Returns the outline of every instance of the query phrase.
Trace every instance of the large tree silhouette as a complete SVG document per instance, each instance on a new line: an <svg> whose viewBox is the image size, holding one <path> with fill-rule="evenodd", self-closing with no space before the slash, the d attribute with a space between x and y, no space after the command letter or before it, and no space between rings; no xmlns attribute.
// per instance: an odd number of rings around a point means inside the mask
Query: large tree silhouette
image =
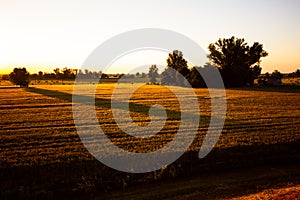
<svg viewBox="0 0 300 200"><path fill-rule="evenodd" d="M254 79L259 75L261 71L260 62L262 57L265 57L269 54L263 49L263 45L256 42L250 47L245 41L244 39L241 39L233 37L226 39L220 39L216 42L209 45L208 50L209 48L210 53L208 57L212 63L218 67L222 76L224 83L226 87L242 87L248 85L253 85Z"/></svg>
<svg viewBox="0 0 300 200"><path fill-rule="evenodd" d="M20 85L20 87L28 87L30 81L29 80L29 72L27 72L26 68L14 68L13 72L11 72L9 76L11 81L12 82L17 85Z"/></svg>
<svg viewBox="0 0 300 200"><path fill-rule="evenodd" d="M188 68L187 62L183 57L183 55L181 51L175 50L171 53L170 53L168 58L167 59L167 67L163 73L162 74L162 83L165 84L172 85L185 86L185 82L184 77L187 77L190 72L190 71Z"/></svg>

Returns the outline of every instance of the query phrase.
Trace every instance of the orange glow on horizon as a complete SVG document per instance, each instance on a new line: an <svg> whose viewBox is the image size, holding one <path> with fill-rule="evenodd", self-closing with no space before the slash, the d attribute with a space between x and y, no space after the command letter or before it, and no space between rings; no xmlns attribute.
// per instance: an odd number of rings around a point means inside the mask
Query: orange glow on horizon
<svg viewBox="0 0 300 200"><path fill-rule="evenodd" d="M117 60L113 63L109 70L113 70L114 73L124 73L124 71L121 71L122 69L126 71L129 66L140 66L151 63L156 64L162 66L166 66L167 53L161 52L151 51L147 50L147 51L136 52L128 55ZM284 56L281 55L283 51L277 50L275 51L271 51L267 57L261 59L262 73L271 72L278 70L282 73L289 73L294 72L298 69L300 69L300 61L295 52ZM42 65L30 64L11 64L7 63L4 65L0 65L0 74L8 74L12 72L14 68L25 67L30 74L38 73L40 71L48 73L53 73L55 68L63 69L65 67L76 69L80 69L82 67L79 65L75 65L70 63L58 64L52 61L52 63ZM159 69L159 73L161 73L163 69ZM138 71L140 72L149 71L146 69L143 71Z"/></svg>
<svg viewBox="0 0 300 200"><path fill-rule="evenodd" d="M300 69L300 63L297 59L289 58L290 59L282 58L278 58L278 57L269 55L265 58L262 58L261 61L262 73L271 72L275 71L273 70L278 70L282 73L289 73L294 72L298 69ZM78 66L59 65L61 66L56 65L50 66L40 66L20 65L13 65L9 67L7 66L0 66L0 74L8 74L12 72L14 68L21 68L25 67L30 74L38 73L40 71L48 73L53 73L55 68L59 68L62 69L65 67L77 69L78 69L82 68ZM120 62L117 66L128 66L129 62L125 63ZM152 62L155 64L159 64L161 63ZM163 65L162 66L166 66L166 63ZM121 69L125 67L119 67ZM121 71L117 73L123 73ZM159 73L163 72L161 71L161 69Z"/></svg>
<svg viewBox="0 0 300 200"><path fill-rule="evenodd" d="M11 71L15 68L7 67L0 67L0 74L10 74L8 73L13 72Z"/></svg>

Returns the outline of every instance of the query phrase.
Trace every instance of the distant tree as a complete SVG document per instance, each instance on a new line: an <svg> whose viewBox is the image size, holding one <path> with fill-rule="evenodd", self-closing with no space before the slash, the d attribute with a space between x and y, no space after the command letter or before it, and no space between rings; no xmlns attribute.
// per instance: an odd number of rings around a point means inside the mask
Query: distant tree
<svg viewBox="0 0 300 200"><path fill-rule="evenodd" d="M288 76L291 77L300 77L300 69L297 69L296 71L289 74Z"/></svg>
<svg viewBox="0 0 300 200"><path fill-rule="evenodd" d="M77 69L73 69L73 73L76 77L78 75L78 71L80 70Z"/></svg>
<svg viewBox="0 0 300 200"><path fill-rule="evenodd" d="M3 75L2 76L2 80L9 80L9 78L10 80L9 75L5 75L7 74Z"/></svg>
<svg viewBox="0 0 300 200"><path fill-rule="evenodd" d="M162 83L164 84L173 85L184 86L186 85L185 82L184 78L188 78L187 77L190 72L190 71L188 68L187 62L183 57L183 55L181 51L175 50L171 53L170 53L168 58L167 59L167 67L163 73L162 74Z"/></svg>
<svg viewBox="0 0 300 200"><path fill-rule="evenodd" d="M158 69L156 65L152 65L149 67L149 71L148 75L150 79L149 81L152 83L156 83L157 81L158 73Z"/></svg>
<svg viewBox="0 0 300 200"><path fill-rule="evenodd" d="M44 72L40 71L38 73L39 78L42 78L43 77L43 73Z"/></svg>
<svg viewBox="0 0 300 200"><path fill-rule="evenodd" d="M63 78L63 74L61 73L59 68L56 68L53 70L56 76L56 79L62 79Z"/></svg>
<svg viewBox="0 0 300 200"><path fill-rule="evenodd" d="M93 76L93 72L92 71L88 71L88 73L86 75L87 78L92 78Z"/></svg>
<svg viewBox="0 0 300 200"><path fill-rule="evenodd" d="M93 79L97 79L98 77L98 72L94 71L91 71L90 74L90 78Z"/></svg>
<svg viewBox="0 0 300 200"><path fill-rule="evenodd" d="M56 78L56 75L53 73L44 73L43 77L47 80L52 80Z"/></svg>
<svg viewBox="0 0 300 200"><path fill-rule="evenodd" d="M147 74L144 72L141 73L141 78L146 78Z"/></svg>
<svg viewBox="0 0 300 200"><path fill-rule="evenodd" d="M37 83L38 74L36 73L32 74L30 74L29 77L32 83L33 80L36 85Z"/></svg>
<svg viewBox="0 0 300 200"><path fill-rule="evenodd" d="M69 77L71 74L71 69L70 69L66 67L65 68L64 67L62 71L63 75L63 79L69 79Z"/></svg>
<svg viewBox="0 0 300 200"><path fill-rule="evenodd" d="M98 73L98 77L101 78L103 72L100 70Z"/></svg>
<svg viewBox="0 0 300 200"><path fill-rule="evenodd" d="M60 73L60 69L58 68L56 68L53 70L55 74L59 74Z"/></svg>
<svg viewBox="0 0 300 200"><path fill-rule="evenodd" d="M75 79L77 71L76 70L65 67L64 69L63 67L62 73L63 79L70 80L71 80Z"/></svg>
<svg viewBox="0 0 300 200"><path fill-rule="evenodd" d="M283 74L278 71L279 70L274 70L271 75L270 75L268 80L267 85L274 86L280 86L282 83Z"/></svg>
<svg viewBox="0 0 300 200"><path fill-rule="evenodd" d="M85 69L84 72L84 74L89 74L89 70L87 69Z"/></svg>
<svg viewBox="0 0 300 200"><path fill-rule="evenodd" d="M81 78L82 80L85 76L85 75L81 69L79 69L78 72L77 76Z"/></svg>
<svg viewBox="0 0 300 200"><path fill-rule="evenodd" d="M15 84L20 86L21 87L28 87L30 81L29 78L29 72L27 72L26 68L14 68L13 72L11 72L9 76L12 83L13 82Z"/></svg>
<svg viewBox="0 0 300 200"><path fill-rule="evenodd" d="M284 78L283 77L283 74L279 71L278 70L274 70L271 75L271 78L280 79Z"/></svg>
<svg viewBox="0 0 300 200"><path fill-rule="evenodd" d="M208 50L209 48L210 53L208 57L212 63L218 67L222 76L224 83L226 87L242 87L248 85L253 85L255 77L256 79L261 72L260 63L262 57L265 57L269 54L263 49L263 45L256 42L250 47L245 41L244 39L234 38L236 37L232 37L228 39L220 39L216 42L209 45Z"/></svg>
<svg viewBox="0 0 300 200"><path fill-rule="evenodd" d="M136 72L135 77L139 78L141 75L139 72Z"/></svg>
<svg viewBox="0 0 300 200"><path fill-rule="evenodd" d="M102 73L101 77L102 79L106 79L109 78L108 75L109 74Z"/></svg>

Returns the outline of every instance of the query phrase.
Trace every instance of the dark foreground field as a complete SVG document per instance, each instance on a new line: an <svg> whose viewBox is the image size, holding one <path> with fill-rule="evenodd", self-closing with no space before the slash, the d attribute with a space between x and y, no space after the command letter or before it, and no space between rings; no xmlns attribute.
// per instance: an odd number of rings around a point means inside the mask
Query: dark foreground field
<svg viewBox="0 0 300 200"><path fill-rule="evenodd" d="M38 86L26 89L16 88L0 88L0 95L0 144L1 148L0 175L0 199L46 199L72 197L85 199L90 198L96 199L121 198L129 199L138 198L151 199L155 198L186 199L210 198L214 199L238 197L249 198L248 194L257 193L280 188L292 195L296 192L299 198L300 156L300 93L296 91L291 92L287 91L276 92L272 91L227 90L227 114L224 128L221 136L213 151L205 159L198 160L198 152L207 129L210 115L210 99L205 89L196 89L202 117L198 132L192 145L186 153L178 160L169 166L154 172L142 174L134 174L119 172L103 165L90 155L80 140L73 121L72 106L72 86L59 86ZM181 120L177 117L179 109L176 99L161 86L146 86L132 96L133 116L137 123L143 124L149 119L145 113L136 111L141 105L148 106L154 102L164 104L170 111L172 115L168 122L161 132L151 140L134 140L129 143L126 137L118 128L113 120L110 109L110 96L113 88L113 84L99 85L96 97L96 106L98 119L101 126L113 143L129 151L140 152L152 151L161 148L173 138ZM130 84L124 84L123 90L125 94Z"/></svg>

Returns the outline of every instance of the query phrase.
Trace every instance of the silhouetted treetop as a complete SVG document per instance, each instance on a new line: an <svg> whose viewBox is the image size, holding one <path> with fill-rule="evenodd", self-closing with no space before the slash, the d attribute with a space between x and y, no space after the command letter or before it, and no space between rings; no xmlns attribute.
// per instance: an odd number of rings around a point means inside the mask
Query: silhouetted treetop
<svg viewBox="0 0 300 200"><path fill-rule="evenodd" d="M188 68L187 62L184 58L182 52L177 50L175 50L171 53L169 53L169 55L167 59L167 67L163 73L162 74L162 82L163 84L174 85L182 86L186 85L185 82L184 77L187 78L188 74L189 76L190 71Z"/></svg>
<svg viewBox="0 0 300 200"><path fill-rule="evenodd" d="M216 42L210 44L208 48L210 52L208 57L212 63L218 67L220 71L226 87L240 87L253 84L255 78L260 74L261 70L260 66L261 58L266 56L269 54L263 49L263 45L257 42L250 46L246 43L244 39L241 39L233 37L226 39L220 39Z"/></svg>
<svg viewBox="0 0 300 200"><path fill-rule="evenodd" d="M20 86L21 87L28 87L30 81L29 78L29 73L26 68L14 68L13 72L11 72L9 76L12 83L13 82L15 84Z"/></svg>

